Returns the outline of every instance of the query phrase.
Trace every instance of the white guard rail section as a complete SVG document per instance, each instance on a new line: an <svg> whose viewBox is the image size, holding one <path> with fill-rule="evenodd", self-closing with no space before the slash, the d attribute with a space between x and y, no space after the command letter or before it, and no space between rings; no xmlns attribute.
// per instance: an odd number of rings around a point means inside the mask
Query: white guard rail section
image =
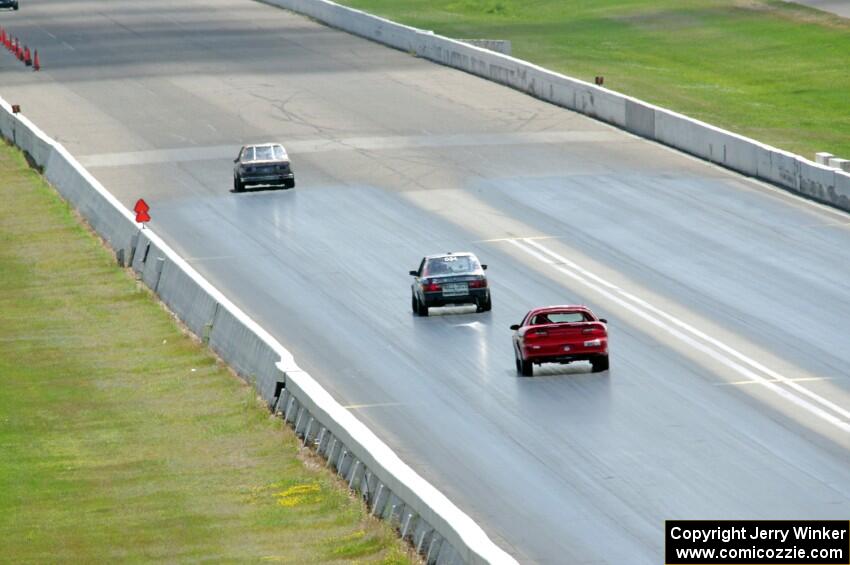
<svg viewBox="0 0 850 565"><path fill-rule="evenodd" d="M315 446L328 462L367 503L373 515L389 520L430 564L482 563L515 564L515 560L493 543L476 523L396 456L392 450L335 400L308 374L300 370L287 350L198 273L151 229L140 229L131 213L59 144L45 134L21 114L13 114L8 103L0 98L0 133L25 152L31 164L40 169L48 180L114 250L120 263L131 268L188 327L239 373L241 377L252 383L265 401L293 425L305 444Z"/></svg>
<svg viewBox="0 0 850 565"><path fill-rule="evenodd" d="M676 113L580 80L556 73L524 61L423 30L407 26L326 0L260 0L313 18L327 25L508 86L543 100L578 112L746 175L762 180L850 212L850 173L840 171Z"/></svg>

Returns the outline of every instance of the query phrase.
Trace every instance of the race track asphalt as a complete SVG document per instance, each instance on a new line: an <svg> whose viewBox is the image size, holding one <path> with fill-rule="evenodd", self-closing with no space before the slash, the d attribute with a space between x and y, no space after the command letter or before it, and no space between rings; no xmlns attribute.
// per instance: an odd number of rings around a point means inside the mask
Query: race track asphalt
<svg viewBox="0 0 850 565"><path fill-rule="evenodd" d="M40 52L43 72L31 73L4 51L0 55L0 93L77 156L128 208L141 196L151 205L152 226L199 270L294 353L296 360L410 464L482 525L489 536L524 563L661 563L664 519L848 519L850 503L850 216L816 205L500 86L343 33L282 10L246 0L94 1L30 0L16 13L0 13L0 24ZM583 302L610 321L612 370L593 375L586 364L537 368L534 379L516 376L509 327L533 306ZM410 312L409 272L425 253L472 250L488 265L495 309L487 314L451 308L420 319ZM294 190L232 193L231 161L241 144L267 140L283 141L292 157L298 184Z"/></svg>
<svg viewBox="0 0 850 565"><path fill-rule="evenodd" d="M806 5L813 8L835 14L844 17L850 17L850 3L846 0L789 0L796 3Z"/></svg>

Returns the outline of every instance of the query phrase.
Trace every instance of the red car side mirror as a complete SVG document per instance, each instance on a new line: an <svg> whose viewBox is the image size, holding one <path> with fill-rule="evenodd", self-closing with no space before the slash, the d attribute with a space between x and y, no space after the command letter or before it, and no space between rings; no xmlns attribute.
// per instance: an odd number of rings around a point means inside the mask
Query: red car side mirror
<svg viewBox="0 0 850 565"><path fill-rule="evenodd" d="M515 325L511 325L510 328L512 330L517 331L519 330L521 326L517 324L513 324Z"/></svg>

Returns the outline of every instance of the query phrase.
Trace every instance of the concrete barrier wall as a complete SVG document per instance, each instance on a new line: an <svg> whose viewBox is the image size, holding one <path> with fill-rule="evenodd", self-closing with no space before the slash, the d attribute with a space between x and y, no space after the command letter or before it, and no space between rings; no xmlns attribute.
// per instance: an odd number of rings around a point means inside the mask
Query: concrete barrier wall
<svg viewBox="0 0 850 565"><path fill-rule="evenodd" d="M838 202L836 190L836 178L840 173L835 169L808 161L802 161L800 164L800 182L799 191L813 198L824 201L837 200Z"/></svg>
<svg viewBox="0 0 850 565"><path fill-rule="evenodd" d="M199 336L241 376L253 384L263 399L281 413L307 445L312 445L366 502L374 515L392 521L402 536L413 544L429 564L482 563L516 564L515 560L495 545L471 519L397 457L394 452L337 402L309 375L301 370L287 350L196 271L151 229L139 229L132 214L125 208L60 145L45 135L21 115L12 115L10 106L0 98L0 133L23 149L65 199L72 205L115 251L120 263L130 267L195 334Z"/></svg>
<svg viewBox="0 0 850 565"><path fill-rule="evenodd" d="M262 398L270 407L274 405L278 382L284 384L283 373L278 370L276 364L281 360L281 353L273 346L255 334L241 316L224 307L217 311L209 336L209 346L232 367L255 387Z"/></svg>
<svg viewBox="0 0 850 565"><path fill-rule="evenodd" d="M577 79L562 75L521 60L423 30L400 24L325 0L260 0L266 3L285 8L313 18L325 24L516 89L541 99L581 113L741 173L770 182L786 189L849 211L847 198L840 195L837 186L844 187L844 180L827 174L808 160L676 113Z"/></svg>
<svg viewBox="0 0 850 565"><path fill-rule="evenodd" d="M165 262L158 285L157 292L160 298L177 317L181 319L190 331L208 342L219 305L218 302L212 297L187 273L173 262Z"/></svg>

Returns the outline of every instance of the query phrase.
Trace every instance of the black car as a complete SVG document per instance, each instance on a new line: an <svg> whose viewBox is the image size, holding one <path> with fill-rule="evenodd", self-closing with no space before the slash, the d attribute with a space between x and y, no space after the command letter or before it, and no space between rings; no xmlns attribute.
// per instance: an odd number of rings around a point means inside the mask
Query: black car
<svg viewBox="0 0 850 565"><path fill-rule="evenodd" d="M488 265L482 265L473 253L448 253L437 255L430 255L423 258L418 270L409 272L415 279L412 285L412 310L416 315L427 316L430 307L452 305L475 304L478 312L489 311L492 307L490 291L484 271Z"/></svg>
<svg viewBox="0 0 850 565"><path fill-rule="evenodd" d="M0 0L0 8L10 8L14 10L18 10L19 9L19 5L18 0Z"/></svg>
<svg viewBox="0 0 850 565"><path fill-rule="evenodd" d="M287 189L295 186L295 178L291 166L290 160L283 146L279 144L269 143L267 144L249 145L242 147L238 156L234 161L233 178L234 192L241 192L249 185L280 185Z"/></svg>

